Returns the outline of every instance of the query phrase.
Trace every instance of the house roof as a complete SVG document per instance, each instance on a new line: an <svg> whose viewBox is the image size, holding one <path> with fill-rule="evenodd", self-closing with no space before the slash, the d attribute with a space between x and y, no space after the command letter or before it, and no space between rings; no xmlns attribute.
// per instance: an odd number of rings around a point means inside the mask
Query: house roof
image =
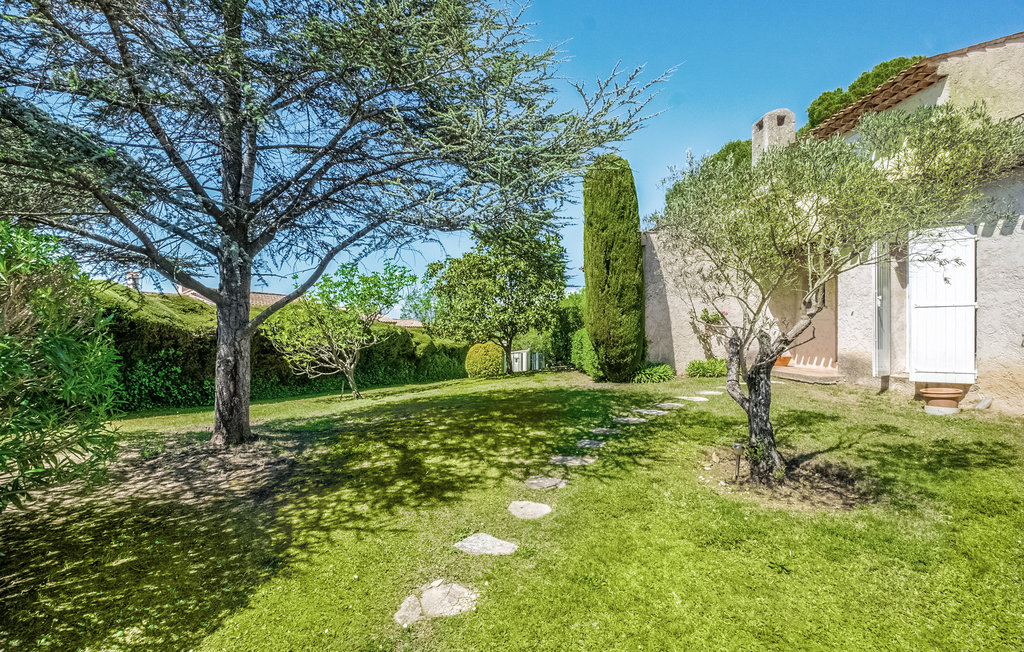
<svg viewBox="0 0 1024 652"><path fill-rule="evenodd" d="M250 307L268 307L285 296L284 294L260 292L250 292ZM423 324L419 320L399 318L394 318L382 316L378 318L378 323L392 324L406 328L422 328ZM178 285L177 290L179 294L202 301L212 306L213 303L201 295L194 291Z"/></svg>
<svg viewBox="0 0 1024 652"><path fill-rule="evenodd" d="M871 93L834 114L812 129L811 134L822 139L851 131L865 113L884 111L938 82L944 77L937 71L941 62L973 52L1002 45L1009 41L1024 39L1024 32L1019 32L996 39L922 59L880 85Z"/></svg>

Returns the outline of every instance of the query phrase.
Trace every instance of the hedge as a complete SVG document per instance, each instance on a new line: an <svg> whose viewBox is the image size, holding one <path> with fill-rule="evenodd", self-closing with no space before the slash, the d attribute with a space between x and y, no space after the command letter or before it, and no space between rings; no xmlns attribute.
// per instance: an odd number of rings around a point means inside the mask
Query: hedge
<svg viewBox="0 0 1024 652"><path fill-rule="evenodd" d="M158 408L206 406L213 404L216 316L214 307L193 298L177 295L143 294L123 286L107 284L97 286L97 298L111 317L110 332L122 359L118 407L127 411ZM389 333L385 340L365 350L356 369L357 382L366 387L465 377L464 362L468 348L467 344L434 339L420 329L406 329L384 324L374 327ZM258 329L252 340L251 400L275 399L304 394L340 391L342 383L341 375L310 379L294 375L283 358Z"/></svg>

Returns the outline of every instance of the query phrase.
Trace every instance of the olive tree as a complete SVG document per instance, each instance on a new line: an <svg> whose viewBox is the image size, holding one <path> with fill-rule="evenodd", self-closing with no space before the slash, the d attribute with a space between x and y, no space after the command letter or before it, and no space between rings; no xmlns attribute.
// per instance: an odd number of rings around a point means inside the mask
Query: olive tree
<svg viewBox="0 0 1024 652"><path fill-rule="evenodd" d="M769 484L784 476L785 464L777 449L770 417L771 392L770 375L776 359L806 337L814 319L825 307L825 286L845 271L876 261L879 243L905 243L913 235L982 218L999 207L981 198L984 185L1024 162L1024 127L1015 122L994 122L981 106L963 107L926 107L911 113L892 111L863 118L854 138L804 139L789 147L768 151L754 167L732 165L729 161L693 160L675 179L664 213L654 217L666 240L686 262L684 282L722 317L713 327L725 344L728 357L727 392L748 415L749 441L746 450L753 480ZM791 323L783 324L772 314L771 303L796 288L802 297L800 315Z"/></svg>
<svg viewBox="0 0 1024 652"><path fill-rule="evenodd" d="M560 110L554 104L560 53L534 45L519 12L481 0L226 0L212 3L181 0L9 0L0 16L0 80L0 127L19 133L0 152L0 174L13 185L38 184L55 194L86 197L89 209L71 209L58 202L27 211L1 197L0 211L24 223L63 234L65 245L85 262L137 266L197 293L217 306L216 393L213 446L249 441L250 346L253 333L267 318L308 290L334 261L399 248L444 231L547 220L532 208L539 197L557 203L570 179L609 144L625 139L641 125L652 85L639 83L640 69L625 75L614 72L591 89L578 85L578 110ZM303 270L297 288L258 314L250 315L251 283L285 267Z"/></svg>
<svg viewBox="0 0 1024 652"><path fill-rule="evenodd" d="M355 379L355 369L359 362L362 351L386 339L388 334L372 327L400 301L403 291L415 282L415 277L405 268L387 262L382 271L362 275L354 264L342 266L335 274L325 274L302 298L279 311L264 324L264 332L285 359L294 373L311 378L342 373L348 381L354 398L361 398Z"/></svg>

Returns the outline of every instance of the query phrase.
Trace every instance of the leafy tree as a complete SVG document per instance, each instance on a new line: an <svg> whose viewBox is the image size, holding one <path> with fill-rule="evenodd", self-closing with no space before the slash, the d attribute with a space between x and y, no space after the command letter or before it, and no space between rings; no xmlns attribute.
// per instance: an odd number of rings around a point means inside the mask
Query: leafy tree
<svg viewBox="0 0 1024 652"><path fill-rule="evenodd" d="M584 270L586 287L585 326L593 345L602 374L613 382L628 382L640 367L646 353L644 280L642 248L637 198L632 173L627 162L616 155L607 154L599 157L586 173L583 184L584 210Z"/></svg>
<svg viewBox="0 0 1024 652"><path fill-rule="evenodd" d="M21 499L31 491L74 477L89 474L111 455L115 446L105 427L113 408L117 382L117 354L104 331L105 321L91 299L89 280L69 258L59 256L56 241L0 221L0 512L10 503L20 507Z"/></svg>
<svg viewBox="0 0 1024 652"><path fill-rule="evenodd" d="M876 87L898 74L923 58L920 56L910 57L900 57L879 63L869 71L862 73L845 91L840 88L824 92L810 104L807 110L808 119L807 128L812 128L823 122L832 115L874 91Z"/></svg>
<svg viewBox="0 0 1024 652"><path fill-rule="evenodd" d="M838 135L828 140L805 139L789 147L770 151L754 168L741 168L710 160L692 161L676 182L677 192L656 221L666 240L688 264L683 281L723 316L715 327L726 342L728 356L727 391L748 415L749 441L746 451L754 480L770 484L784 474L784 462L777 450L769 414L771 399L770 375L776 359L800 340L825 305L824 287L842 272L877 260L877 242L904 248L911 234L986 218L995 207L980 200L982 186L1024 162L1024 126L1011 122L994 123L982 107L959 108L948 105L923 108L913 113L892 111L865 117L858 127L859 140L851 144ZM802 312L793 323L781 323L772 317L771 302L795 289L802 293ZM746 381L746 394L739 381Z"/></svg>
<svg viewBox="0 0 1024 652"><path fill-rule="evenodd" d="M354 398L361 398L355 379L355 370L363 350L386 339L387 332L372 328L380 318L398 303L404 290L416 280L406 268L387 263L382 272L360 274L354 264L342 266L336 273L323 275L316 285L298 301L277 312L265 325L265 332L296 374L312 378L343 373L349 383Z"/></svg>
<svg viewBox="0 0 1024 652"><path fill-rule="evenodd" d="M416 284L410 287L406 294L401 312L402 318L419 320L423 325L425 329L429 332L433 321L434 311L434 299L428 286Z"/></svg>
<svg viewBox="0 0 1024 652"><path fill-rule="evenodd" d="M0 73L9 92L0 93L0 126L20 133L0 159L0 178L90 198L96 209L85 212L59 205L9 213L21 221L64 234L66 243L83 260L140 266L199 293L218 307L214 446L249 440L250 341L259 324L310 288L335 259L405 246L439 231L547 221L547 214L534 211L537 196L557 203L561 190L606 144L622 140L639 128L651 86L638 83L640 69L624 76L615 71L591 90L578 86L580 110L556 111L553 98L559 52L534 46L520 15L482 0L399 0L367 3L354 0L228 0L212 3L177 0L105 0L101 2L10 0L0 18L0 38L5 44ZM249 315L251 281L284 266L307 270L295 290L256 316Z"/></svg>
<svg viewBox="0 0 1024 652"><path fill-rule="evenodd" d="M565 289L565 252L556 235L535 233L526 235L500 233L485 236L472 251L458 258L433 263L428 267L427 278L433 281L432 294L435 299L433 329L442 336L473 342L492 341L504 350L508 371L512 369L512 344L516 336L532 329L542 330L548 326Z"/></svg>

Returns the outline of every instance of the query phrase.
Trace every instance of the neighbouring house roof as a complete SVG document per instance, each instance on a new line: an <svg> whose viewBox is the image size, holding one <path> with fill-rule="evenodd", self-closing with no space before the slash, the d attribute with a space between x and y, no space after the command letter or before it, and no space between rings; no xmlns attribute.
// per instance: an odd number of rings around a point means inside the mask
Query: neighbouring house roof
<svg viewBox="0 0 1024 652"><path fill-rule="evenodd" d="M851 131L865 113L886 111L908 98L929 87L944 77L938 73L939 64L949 59L987 48L999 46L1009 41L1024 39L1024 31L926 58L919 61L877 87L873 92L834 114L812 129L810 133L819 138L824 139Z"/></svg>
<svg viewBox="0 0 1024 652"><path fill-rule="evenodd" d="M285 296L284 294L260 292L250 292L250 307L268 307ZM400 327L409 328L422 328L423 324L419 320L399 318L394 318L382 316L378 318L378 323L393 324ZM177 288L178 294L199 300L210 305L214 303L201 295L190 289L179 286Z"/></svg>

